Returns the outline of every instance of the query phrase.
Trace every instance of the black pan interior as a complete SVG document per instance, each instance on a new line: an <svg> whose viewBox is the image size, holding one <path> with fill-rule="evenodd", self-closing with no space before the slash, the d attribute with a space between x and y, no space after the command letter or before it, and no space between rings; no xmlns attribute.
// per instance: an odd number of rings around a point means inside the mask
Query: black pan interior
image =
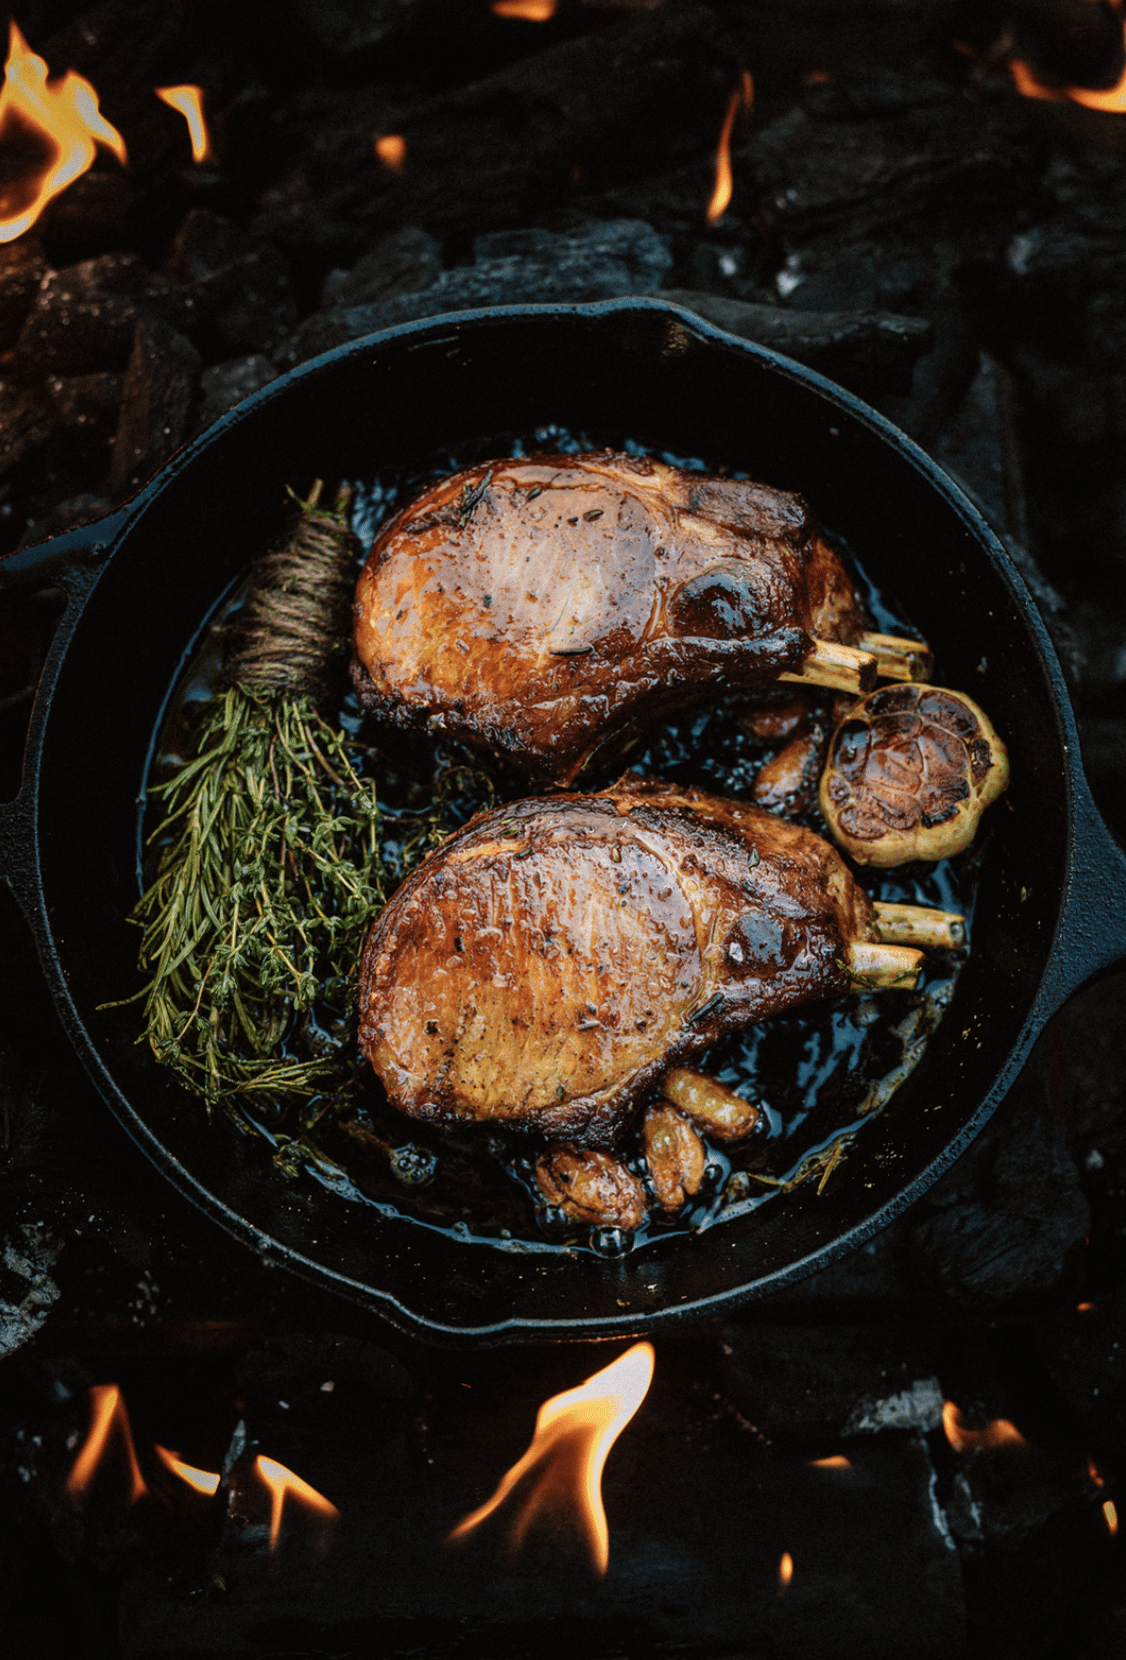
<svg viewBox="0 0 1126 1660"><path fill-rule="evenodd" d="M920 1193L980 1127L1013 1077L1033 1035L1031 1016L1059 913L1068 837L1068 716L1058 670L1035 614L987 530L943 477L872 414L804 371L648 301L579 308L527 308L420 325L347 348L269 388L176 458L128 530L83 613L61 670L44 728L40 822L43 890L65 983L55 987L72 1032L119 1117L173 1181L240 1237L408 1327L452 1338L505 1340L528 1334L613 1335L762 1293L862 1240ZM920 1066L820 1197L808 1186L748 1217L614 1261L512 1252L446 1236L283 1178L223 1117L202 1124L200 1107L136 1045L136 1010L97 1011L97 1005L136 987L136 932L123 920L135 900L136 798L161 701L200 622L230 579L284 522L284 485L417 465L442 448L464 458L502 452L505 434L547 423L637 438L681 454L698 454L807 495L939 652L944 678L980 700L1011 747L1013 787L992 818L972 955L951 1008Z"/></svg>

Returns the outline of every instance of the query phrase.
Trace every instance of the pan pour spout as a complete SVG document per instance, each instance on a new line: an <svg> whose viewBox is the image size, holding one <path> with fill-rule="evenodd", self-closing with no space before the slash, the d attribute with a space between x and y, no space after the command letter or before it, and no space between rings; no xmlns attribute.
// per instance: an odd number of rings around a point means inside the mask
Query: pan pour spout
<svg viewBox="0 0 1126 1660"><path fill-rule="evenodd" d="M405 727L431 727L502 752L530 778L567 787L602 740L641 717L651 718L716 691L755 689L783 679L858 694L874 687L878 661L896 678L908 678L927 665L924 646L865 633L863 613L850 580L801 497L749 482L688 472L647 457L602 453L494 461L445 478L400 513L376 539L356 589L353 677L363 707Z"/></svg>
<svg viewBox="0 0 1126 1660"><path fill-rule="evenodd" d="M477 816L416 869L376 919L364 949L360 988L360 1043L395 1107L414 1118L450 1125L473 1123L538 1132L563 1145L541 1162L541 1187L574 1216L607 1209L633 1215L638 1200L633 1181L587 1153L613 1154L636 1109L661 1086L665 1110L649 1119L646 1136L663 1206L700 1183L694 1132L730 1139L751 1132L758 1109L684 1065L728 1033L849 988L913 987L923 952L911 946L883 943L874 908L833 849L816 835L753 807L690 789L629 777L602 794L529 798Z"/></svg>

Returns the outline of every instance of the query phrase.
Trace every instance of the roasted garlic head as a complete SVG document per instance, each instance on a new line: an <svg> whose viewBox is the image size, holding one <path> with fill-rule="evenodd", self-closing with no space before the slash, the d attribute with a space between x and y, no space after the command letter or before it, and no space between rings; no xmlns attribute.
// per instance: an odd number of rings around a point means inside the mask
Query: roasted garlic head
<svg viewBox="0 0 1126 1660"><path fill-rule="evenodd" d="M820 807L835 840L859 863L887 867L918 859L936 861L957 854L972 842L982 810L1005 791L1009 774L1007 751L985 714L966 694L927 685L900 684L881 688L855 703L834 733L819 792Z"/></svg>

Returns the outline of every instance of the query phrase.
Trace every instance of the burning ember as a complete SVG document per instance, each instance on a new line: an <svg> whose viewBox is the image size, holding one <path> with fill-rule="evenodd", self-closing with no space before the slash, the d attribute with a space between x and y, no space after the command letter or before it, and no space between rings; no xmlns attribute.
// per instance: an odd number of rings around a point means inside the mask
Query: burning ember
<svg viewBox="0 0 1126 1660"><path fill-rule="evenodd" d="M75 1498L86 1490L101 1462L112 1430L116 1428L128 1456L132 1483L130 1502L135 1502L148 1491L137 1458L126 1409L117 1385L91 1388L91 1428L67 1479L66 1492ZM293 1498L318 1515L334 1520L340 1515L336 1507L308 1483L274 1459L260 1455L255 1460L254 1471L269 1491L271 1501L270 1550L276 1550L287 1498ZM212 1497L219 1489L221 1474L190 1465L157 1443L153 1449L166 1468L199 1493Z"/></svg>
<svg viewBox="0 0 1126 1660"><path fill-rule="evenodd" d="M576 1509L584 1523L596 1571L605 1575L609 1553L609 1534L601 1493L602 1472L611 1446L639 1408L648 1391L654 1368L654 1350L648 1342L638 1343L578 1387L549 1399L538 1412L532 1444L520 1460L506 1473L490 1500L463 1519L450 1534L450 1541L464 1537L493 1513L530 1472L535 1477L512 1526L512 1548L519 1548L536 1516L552 1507Z"/></svg>
<svg viewBox="0 0 1126 1660"><path fill-rule="evenodd" d="M547 22L554 16L558 0L493 0L491 9L495 16L506 18L517 18L534 22Z"/></svg>
<svg viewBox="0 0 1126 1660"><path fill-rule="evenodd" d="M784 1593L790 1585L793 1575L793 1558L789 1552L784 1552L780 1560L778 1574L778 1586L780 1594Z"/></svg>
<svg viewBox="0 0 1126 1660"><path fill-rule="evenodd" d="M717 146L715 183L712 196L707 209L706 218L709 225L715 223L727 209L732 196L733 182L730 154L731 139L736 116L741 105L745 113L749 113L753 102L754 92L753 78L748 71L744 71L740 87L733 93L727 110Z"/></svg>
<svg viewBox="0 0 1126 1660"><path fill-rule="evenodd" d="M314 1488L274 1459L259 1455L255 1461L255 1470L271 1493L270 1549L275 1550L280 1534L282 1517L286 1499L290 1495L316 1513L334 1520L340 1515L338 1509Z"/></svg>
<svg viewBox="0 0 1126 1660"><path fill-rule="evenodd" d="M178 1456L159 1445L155 1445L155 1451L167 1468L200 1493L212 1496L218 1489L221 1478L220 1474L199 1469L181 1461Z"/></svg>
<svg viewBox="0 0 1126 1660"><path fill-rule="evenodd" d="M844 1470L852 1468L849 1459L842 1455L834 1455L824 1458L810 1461L810 1467L822 1469Z"/></svg>
<svg viewBox="0 0 1126 1660"><path fill-rule="evenodd" d="M202 106L202 89L191 84L154 89L157 97L184 116L188 127L194 163L200 164L213 158Z"/></svg>
<svg viewBox="0 0 1126 1660"><path fill-rule="evenodd" d="M1029 65L1021 59L1009 58L1008 66L1015 86L1024 97L1061 102L1070 101L1087 108L1108 113L1126 113L1126 68L1113 88L1101 90L1069 86L1065 87L1051 86L1040 82ZM1124 38L1126 38L1126 24L1124 24Z"/></svg>
<svg viewBox="0 0 1126 1660"><path fill-rule="evenodd" d="M1103 1503L1102 1508L1107 1527L1112 1536L1117 1535L1118 1525L1118 1520L1116 1507L1113 1501L1108 1500Z"/></svg>
<svg viewBox="0 0 1126 1660"><path fill-rule="evenodd" d="M87 80L72 72L48 82L48 64L31 51L14 21L10 25L10 43L3 87L0 91L0 139L10 136L13 128L28 130L44 141L50 157L43 166L14 186L6 187L0 197L0 242L11 242L34 224L50 201L91 166L99 143L112 150L123 165L127 159L126 145L120 133L99 112L97 93Z"/></svg>
<svg viewBox="0 0 1126 1660"><path fill-rule="evenodd" d="M943 1408L943 1427L951 1445L957 1452L977 1452L1005 1445L1014 1445L1026 1447L1027 1443L1011 1421L1001 1418L992 1420L980 1430L975 1430L966 1425L958 1408L952 1401L946 1401Z"/></svg>
<svg viewBox="0 0 1126 1660"><path fill-rule="evenodd" d="M374 144L375 155L394 172L400 172L405 164L407 153L407 145L405 140L400 134L388 134L376 137Z"/></svg>
<svg viewBox="0 0 1126 1660"><path fill-rule="evenodd" d="M131 1476L131 1504L147 1492L147 1486L142 1476L133 1443L128 1416L117 1385L93 1387L90 1392L92 1405L91 1424L86 1440L70 1472L66 1486L67 1493L75 1497L87 1489L101 1461L111 1431L115 1425L128 1457Z"/></svg>

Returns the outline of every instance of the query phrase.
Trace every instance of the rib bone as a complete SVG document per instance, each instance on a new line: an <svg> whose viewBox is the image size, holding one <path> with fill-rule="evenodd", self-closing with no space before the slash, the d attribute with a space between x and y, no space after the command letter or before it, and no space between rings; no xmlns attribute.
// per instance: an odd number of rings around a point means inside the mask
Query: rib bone
<svg viewBox="0 0 1126 1660"><path fill-rule="evenodd" d="M907 638L873 632L861 633L857 644L861 650L872 653L877 659L879 677L906 682L928 682L933 671L933 653L925 643Z"/></svg>
<svg viewBox="0 0 1126 1660"><path fill-rule="evenodd" d="M927 907L887 902L875 902L873 907L879 939L883 944L922 947L959 948L965 944L964 917L960 914Z"/></svg>
<svg viewBox="0 0 1126 1660"><path fill-rule="evenodd" d="M870 653L834 641L814 639L812 648L800 672L784 672L777 677L782 681L821 686L832 690L861 695L875 687L878 670L876 657Z"/></svg>

